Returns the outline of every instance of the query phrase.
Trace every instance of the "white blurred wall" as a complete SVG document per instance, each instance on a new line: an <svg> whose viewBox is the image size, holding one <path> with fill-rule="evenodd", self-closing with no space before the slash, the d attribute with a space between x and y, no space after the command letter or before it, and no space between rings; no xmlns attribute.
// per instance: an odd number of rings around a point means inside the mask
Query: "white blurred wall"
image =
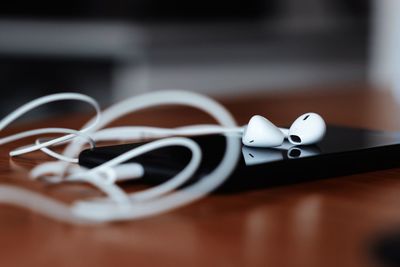
<svg viewBox="0 0 400 267"><path fill-rule="evenodd" d="M372 33L371 37L370 80L372 84L379 88L390 88L396 91L400 95L400 0L375 0L373 3Z"/></svg>

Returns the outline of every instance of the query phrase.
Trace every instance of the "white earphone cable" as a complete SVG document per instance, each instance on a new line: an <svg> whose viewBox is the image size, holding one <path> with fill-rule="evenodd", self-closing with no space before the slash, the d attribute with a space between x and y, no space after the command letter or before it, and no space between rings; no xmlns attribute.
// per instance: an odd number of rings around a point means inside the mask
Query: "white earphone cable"
<svg viewBox="0 0 400 267"><path fill-rule="evenodd" d="M76 130L61 128L47 128L32 130L11 135L6 137L0 138L0 145L15 141L30 136L42 134L63 133L69 132L69 134L61 137L59 137L43 143L35 144L22 150L13 151L14 156L35 151L52 145L70 140L78 135L84 137L93 145L92 140L89 140L87 135L84 135L84 133L94 128L99 121L101 112L98 104L92 97L77 93L60 93L58 94L48 95L29 102L12 112L0 121L0 131L1 131L14 121L31 110L43 105L58 101L74 100L87 103L95 109L96 114L93 120L82 129L78 131Z"/></svg>
<svg viewBox="0 0 400 267"><path fill-rule="evenodd" d="M85 200L76 202L71 208L72 214L79 218L91 221L109 221L134 219L157 214L185 205L202 197L220 185L232 171L238 159L240 152L240 141L229 135L243 132L243 127L237 127L232 117L225 108L210 98L198 94L176 90L150 93L125 100L107 109L101 113L99 106L95 100L87 96L74 93L63 93L43 97L25 104L0 121L0 130L4 129L13 121L34 108L54 101L73 100L82 101L91 105L96 110L96 116L91 120L80 130L75 130L64 128L46 128L27 131L1 138L0 145L35 135L60 133L66 135L52 139L37 139L35 144L11 151L10 155L15 156L39 150L62 161L43 163L32 169L31 176L35 178L42 177L50 177L52 182L74 182L78 181L91 183L105 193L109 197L99 199ZM141 165L134 163L124 163L137 156L165 146L183 146L189 149L192 154L191 160L178 174L161 184L146 190L130 194L125 193L116 183L120 177L124 179L142 177L145 171ZM220 125L194 125L170 129L154 127L136 126L117 127L101 129L108 124L124 115L146 108L160 105L184 105L202 110L214 117ZM93 149L95 141L116 140L134 140L142 137L163 138L140 146L94 168L89 170L70 164L79 161L76 157L81 150L84 142L75 137L82 137ZM187 138L181 137L170 137L176 135L191 135L218 133L226 135L227 144L224 157L214 171L206 175L199 181L182 189L176 190L193 176L201 161L201 151L197 143ZM69 142L62 154L54 152L50 147L60 145Z"/></svg>

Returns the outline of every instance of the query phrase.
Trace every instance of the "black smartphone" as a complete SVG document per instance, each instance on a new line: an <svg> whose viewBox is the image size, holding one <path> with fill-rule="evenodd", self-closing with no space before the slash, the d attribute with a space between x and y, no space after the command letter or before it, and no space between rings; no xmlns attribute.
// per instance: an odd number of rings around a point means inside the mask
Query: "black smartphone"
<svg viewBox="0 0 400 267"><path fill-rule="evenodd" d="M288 184L324 178L340 176L389 168L400 167L400 161L397 157L400 153L400 134L395 132L386 132L335 126L329 125L327 129L327 133L323 140L313 146L294 146L288 142L274 148L253 148L242 146L240 158L234 171L229 177L216 191L221 192L233 192L263 188L271 186ZM192 154L186 147L172 146L158 149L130 160L144 165L145 173L143 179L138 179L143 183L155 185L164 182L184 168L189 161ZM226 144L226 138L222 135L202 135L202 136L189 137L200 145L203 154L202 162L197 171L189 183L196 181L212 171L219 163L223 156ZM89 168L97 166L125 152L145 143L137 143L99 147L82 151L79 157L79 164ZM242 138L238 136L234 138Z"/></svg>

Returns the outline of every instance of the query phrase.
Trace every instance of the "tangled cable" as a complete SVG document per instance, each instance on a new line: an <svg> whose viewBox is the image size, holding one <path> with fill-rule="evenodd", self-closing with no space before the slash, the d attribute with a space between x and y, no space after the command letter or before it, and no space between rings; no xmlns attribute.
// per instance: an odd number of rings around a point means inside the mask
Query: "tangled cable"
<svg viewBox="0 0 400 267"><path fill-rule="evenodd" d="M221 105L212 99L199 94L177 90L167 90L132 97L101 111L97 102L91 97L76 93L62 93L41 97L22 106L0 121L0 131L31 110L40 106L57 101L75 100L87 103L95 110L96 115L79 130L64 128L44 128L31 130L0 138L0 145L32 136L47 134L66 134L57 138L40 138L33 144L18 148L10 152L10 156L16 156L39 150L59 161L41 163L31 170L30 176L35 179L41 178L54 183L81 182L89 183L105 193L107 197L80 200L68 205L33 193L7 186L0 186L0 202L5 202L25 207L32 208L32 201L36 201L35 210L53 218L68 222L93 223L136 219L162 213L188 204L203 197L223 183L235 167L240 154L240 140L227 133L241 133L243 128L237 126L230 113ZM183 146L191 151L191 158L188 164L178 173L163 183L145 190L128 194L115 182L122 180L140 179L146 170L138 163L125 163L138 156L166 146ZM161 105L183 105L202 110L213 117L220 125L194 125L170 129L142 126L127 126L104 128L109 124L121 117L139 110ZM87 142L93 149L98 141L133 141L144 136L158 139L126 152L92 169L87 169L79 166L77 157ZM180 189L177 189L191 178L201 163L202 152L197 143L187 137L176 137L176 135L194 135L195 134L220 133L226 136L225 154L218 166L195 183ZM63 144L68 144L62 153L55 152L52 147Z"/></svg>

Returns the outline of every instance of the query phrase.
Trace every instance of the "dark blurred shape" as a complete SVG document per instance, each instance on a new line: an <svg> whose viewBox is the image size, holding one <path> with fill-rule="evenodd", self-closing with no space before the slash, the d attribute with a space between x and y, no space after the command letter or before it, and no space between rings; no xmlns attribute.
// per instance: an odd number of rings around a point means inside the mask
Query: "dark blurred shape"
<svg viewBox="0 0 400 267"><path fill-rule="evenodd" d="M167 1L159 0L119 0L115 1L76 0L66 1L34 1L30 2L20 1L14 1L3 4L0 12L0 16L15 17L48 18L52 19L56 18L69 19L112 19L136 21L178 20L212 20L235 19L250 19L254 20L264 17L266 13L275 3L274 1L254 0L204 0L198 1L176 0Z"/></svg>
<svg viewBox="0 0 400 267"><path fill-rule="evenodd" d="M68 59L31 57L3 57L0 61L0 84L3 91L2 96L7 98L7 105L2 107L3 112L9 112L13 109L29 101L41 96L61 92L83 92L99 99L102 104L109 104L106 100L111 94L104 85L109 84L111 79L109 70L111 63L105 60ZM69 102L58 102L55 106L49 105L41 107L39 111L33 110L29 114L42 114L52 112L52 113L73 112L79 111L82 105L73 105Z"/></svg>
<svg viewBox="0 0 400 267"><path fill-rule="evenodd" d="M400 266L400 229L395 230L387 232L380 237L376 239L372 247L372 254L375 261L376 259L380 265L387 267L396 267Z"/></svg>
<svg viewBox="0 0 400 267"><path fill-rule="evenodd" d="M95 97L104 106L139 93L168 88L176 88L214 95L227 96L262 92L269 90L293 89L321 84L362 82L366 80L368 49L369 27L371 18L369 1L355 0L222 0L218 1L206 0L197 1L177 0L123 0L105 1L85 0L57 1L7 1L0 7L0 85L5 100L0 100L0 111L2 115L25 102L45 94L67 91L78 91ZM63 112L76 109L74 105L57 105L53 112Z"/></svg>

